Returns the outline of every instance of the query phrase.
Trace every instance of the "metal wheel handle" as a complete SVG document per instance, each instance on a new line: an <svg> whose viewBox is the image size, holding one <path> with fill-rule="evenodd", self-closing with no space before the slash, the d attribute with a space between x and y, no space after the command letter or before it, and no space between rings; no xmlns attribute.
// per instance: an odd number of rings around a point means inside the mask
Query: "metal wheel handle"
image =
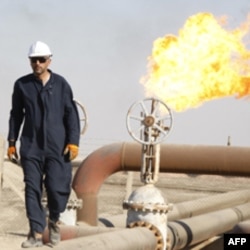
<svg viewBox="0 0 250 250"><path fill-rule="evenodd" d="M153 98L146 98L133 104L128 111L127 116L126 122L128 131L132 138L133 138L140 143L148 145L153 145L162 142L166 137L169 133L172 127L173 121L171 110L169 108L165 103L160 100Z"/></svg>
<svg viewBox="0 0 250 250"><path fill-rule="evenodd" d="M80 120L81 124L84 124L80 127L82 127L81 131L81 135L82 135L86 132L87 126L87 115L86 111L84 107L79 101L74 99L74 103L75 101L77 108L78 106L81 112L79 113L82 113L82 117L81 115Z"/></svg>

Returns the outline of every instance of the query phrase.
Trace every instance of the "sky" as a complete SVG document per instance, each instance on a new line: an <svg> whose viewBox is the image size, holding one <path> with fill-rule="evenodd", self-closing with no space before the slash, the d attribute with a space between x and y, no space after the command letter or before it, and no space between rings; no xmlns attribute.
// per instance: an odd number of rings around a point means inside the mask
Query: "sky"
<svg viewBox="0 0 250 250"><path fill-rule="evenodd" d="M217 17L227 15L229 22L229 26L234 28L244 21L250 11L250 4L249 0L230 1L226 0L177 0L173 1L163 0L98 0L36 0L0 0L0 43L1 61L0 73L1 77L0 106L1 121L0 126L0 134L7 138L9 113L11 106L11 97L14 81L21 76L31 72L27 55L29 47L33 42L39 40L49 44L53 54L51 70L65 77L70 84L74 93L74 97L84 105L87 115L87 129L81 140L84 150L91 145L95 146L116 141L133 141L126 128L126 116L131 105L136 102L145 98L143 87L140 83L140 78L147 74L147 59L151 54L154 40L167 34L177 35L187 18L200 12L208 12ZM199 107L180 112L173 112L173 126L169 135L163 143L217 145L226 145L229 137L233 146L250 146L250 98L236 99L232 96L203 103Z"/></svg>

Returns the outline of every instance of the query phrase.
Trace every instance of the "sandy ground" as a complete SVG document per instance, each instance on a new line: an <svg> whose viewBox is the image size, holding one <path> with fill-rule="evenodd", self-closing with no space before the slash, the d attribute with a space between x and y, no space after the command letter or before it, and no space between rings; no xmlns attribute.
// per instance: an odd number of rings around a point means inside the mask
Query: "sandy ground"
<svg viewBox="0 0 250 250"><path fill-rule="evenodd" d="M24 187L22 180L22 172L20 167L5 160L4 164L2 190L1 188L0 215L0 250L15 250L20 249L21 242L25 240L28 229L28 225L25 213L24 204L24 199L23 195ZM196 199L207 196L230 191L244 189L250 189L250 181L248 178L236 177L225 177L219 176L197 175L172 174L160 174L156 186L161 190L166 202L173 203L173 204L184 201ZM105 183L103 184L99 193L98 207L99 209L99 216L103 218L107 216L117 215L126 212L122 208L122 202L131 192L133 190L142 185L139 179L139 173L116 173L106 179ZM132 177L133 179L133 185L129 187L127 180Z"/></svg>

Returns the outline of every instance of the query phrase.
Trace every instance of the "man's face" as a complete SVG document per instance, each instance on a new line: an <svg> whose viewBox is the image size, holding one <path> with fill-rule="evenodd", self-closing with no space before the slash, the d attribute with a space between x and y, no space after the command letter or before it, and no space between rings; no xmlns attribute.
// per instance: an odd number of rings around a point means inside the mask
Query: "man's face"
<svg viewBox="0 0 250 250"><path fill-rule="evenodd" d="M51 61L50 57L48 56L43 56L41 57L31 57L30 59L30 63L33 70L33 72L36 76L40 76L41 75L45 72L46 72L49 65Z"/></svg>

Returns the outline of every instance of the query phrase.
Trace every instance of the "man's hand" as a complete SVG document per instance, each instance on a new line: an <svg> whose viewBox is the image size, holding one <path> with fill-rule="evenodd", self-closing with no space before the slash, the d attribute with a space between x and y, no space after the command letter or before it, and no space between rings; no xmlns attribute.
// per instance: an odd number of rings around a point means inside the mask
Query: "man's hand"
<svg viewBox="0 0 250 250"><path fill-rule="evenodd" d="M9 160L13 162L13 163L17 163L18 157L18 155L16 151L16 147L14 146L9 146L8 149L7 153Z"/></svg>
<svg viewBox="0 0 250 250"><path fill-rule="evenodd" d="M69 160L71 161L77 157L79 148L78 147L77 145L71 144L67 144L67 146L66 146L64 151L64 155L69 154Z"/></svg>

